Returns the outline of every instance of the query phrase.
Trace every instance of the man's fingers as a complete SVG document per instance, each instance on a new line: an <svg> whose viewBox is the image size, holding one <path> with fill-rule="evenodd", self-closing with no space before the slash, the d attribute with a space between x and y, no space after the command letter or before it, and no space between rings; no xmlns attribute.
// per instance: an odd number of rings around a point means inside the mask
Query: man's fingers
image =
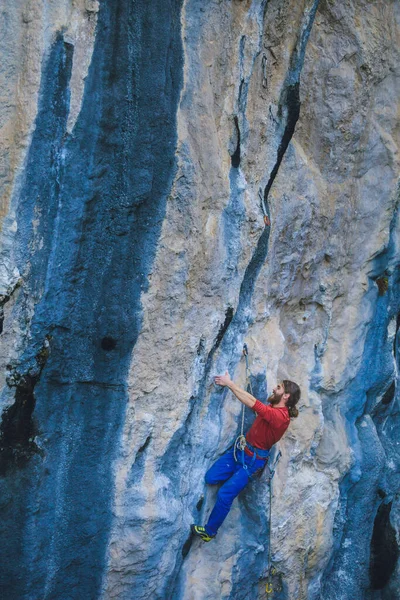
<svg viewBox="0 0 400 600"><path fill-rule="evenodd" d="M224 386L228 385L229 377L229 373L227 372L223 375L215 376L214 379L215 384L219 385Z"/></svg>

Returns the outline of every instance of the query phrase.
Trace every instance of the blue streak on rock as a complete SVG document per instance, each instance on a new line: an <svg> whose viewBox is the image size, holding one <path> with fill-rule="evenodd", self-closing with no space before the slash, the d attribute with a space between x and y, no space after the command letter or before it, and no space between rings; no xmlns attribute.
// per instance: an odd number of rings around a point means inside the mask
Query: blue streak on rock
<svg viewBox="0 0 400 600"><path fill-rule="evenodd" d="M72 64L72 47L64 42L62 36L58 35L50 52L43 71L36 125L27 159L24 185L22 189L16 214L18 223L17 245L15 252L23 274L29 259L33 259L28 291L34 301L38 301L43 285L51 231L51 227L43 228L44 241L42 249L37 248L34 258L30 255L29 241L34 242L33 220L37 214L42 213L44 221L50 224L54 218L56 193L59 176L59 157L67 122L69 103L69 82ZM0 587L3 597L13 598L23 598L29 575L29 563L23 559L26 546L25 529L31 510L30 504L35 489L28 469L18 470L18 461L6 464L2 438L2 472L8 476L0 481L1 497L12 499L9 504L5 502L2 515L3 531L3 542L1 546L1 556ZM32 419L35 397L32 388L30 402L29 413L25 409L23 417L26 421L25 428L30 432L34 430ZM30 362L29 358L35 355L35 340L27 351L25 356L20 362L26 365L25 371L29 370ZM6 425L6 417L11 408L2 415L2 430ZM41 344L47 332L43 331L41 337ZM24 308L20 307L23 319L25 315ZM14 407L19 400L16 394Z"/></svg>
<svg viewBox="0 0 400 600"><path fill-rule="evenodd" d="M241 181L242 175L238 169L231 167L229 176L230 182L230 195L229 202L222 214L222 219L225 243L227 250L226 267L228 272L234 276L238 275L238 261L242 250L241 243L241 230L246 218L246 213L243 198L245 187Z"/></svg>
<svg viewBox="0 0 400 600"><path fill-rule="evenodd" d="M325 578L321 598L326 599L342 599L349 597L361 600L366 597L368 586L369 543L372 533L374 515L377 507L377 492L384 465L384 453L375 428L370 417L364 417L357 422L358 443L360 448L357 464L359 471L357 484L352 483L349 478L342 485L341 492L346 498L346 504L342 507L344 511L341 516L340 536L337 540L337 547L331 573ZM346 585L338 586L338 580L342 580Z"/></svg>
<svg viewBox="0 0 400 600"><path fill-rule="evenodd" d="M10 558L8 576L16 583L8 598L98 598L112 516L113 475L112 467L127 403L126 382L131 356L141 325L141 292L146 290L175 169L176 113L182 79L182 51L180 35L181 0L158 0L154 3L104 0L101 4L92 62L89 69L81 112L71 137L66 136L69 92L68 87L72 49L58 35L42 75L39 110L28 160L18 214L20 267L32 263L23 287L37 302L30 330L31 338L19 362L27 361L47 334L52 334L51 356L35 390L36 406L34 415L41 433L38 439L46 458L34 457L26 468L3 481L6 489L15 492L15 507L22 520L19 528L9 526L7 540L2 549ZM22 559L13 566L12 559L23 547ZM57 68L62 76L59 88L55 89ZM44 249L36 251L34 242L40 238ZM34 232L31 225L34 213L39 221ZM22 319L27 317L21 302L18 307Z"/></svg>
<svg viewBox="0 0 400 600"><path fill-rule="evenodd" d="M400 473L392 473L385 463L392 457L398 464L399 454L396 443L400 433L400 423L397 396L390 405L382 405L382 397L394 374L393 345L387 335L389 321L398 314L400 309L400 268L396 254L395 231L398 214L396 206L390 229L390 239L387 248L375 258L371 275L371 288L368 293L374 292L376 299L375 313L366 338L360 371L347 389L343 411L347 426L349 442L354 451L354 463L350 471L341 482L339 505L335 516L334 533L334 552L321 580L321 600L342 600L350 596L355 600L365 600L371 598L370 573L370 549L373 531L374 520L382 500L381 493L391 499L400 485ZM377 296L375 279L389 268L390 272L388 293ZM346 581L345 587L336 586L339 578ZM384 424L390 417L388 431L384 432ZM329 411L324 411L324 416L329 419ZM392 409L397 403L397 410Z"/></svg>

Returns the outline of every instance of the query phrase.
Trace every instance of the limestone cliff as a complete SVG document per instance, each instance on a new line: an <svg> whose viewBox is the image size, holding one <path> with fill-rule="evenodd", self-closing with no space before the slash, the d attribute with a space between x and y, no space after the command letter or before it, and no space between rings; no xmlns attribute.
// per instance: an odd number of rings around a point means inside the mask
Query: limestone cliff
<svg viewBox="0 0 400 600"><path fill-rule="evenodd" d="M241 493L215 541L185 547L190 523L205 520L216 494L204 484L204 472L238 433L241 404L213 384L213 375L228 370L239 384L246 385L242 346L248 344L255 395L264 401L276 380L290 377L302 387L300 414L279 444L282 455L273 481L271 550L275 568L273 598L281 600L395 600L400 598L400 426L398 385L400 309L399 145L400 141L400 2L389 0L6 0L0 12L1 165L0 348L0 478L2 514L1 591L6 599L264 600L268 559L268 483L265 474Z"/></svg>

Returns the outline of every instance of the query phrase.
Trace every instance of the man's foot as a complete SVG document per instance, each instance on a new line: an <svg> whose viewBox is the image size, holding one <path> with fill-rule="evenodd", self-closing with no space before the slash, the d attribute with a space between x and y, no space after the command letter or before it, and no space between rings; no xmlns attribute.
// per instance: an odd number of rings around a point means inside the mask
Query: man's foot
<svg viewBox="0 0 400 600"><path fill-rule="evenodd" d="M191 526L191 530L193 534L201 538L203 542L208 542L212 540L215 536L212 536L208 535L204 527L193 524Z"/></svg>

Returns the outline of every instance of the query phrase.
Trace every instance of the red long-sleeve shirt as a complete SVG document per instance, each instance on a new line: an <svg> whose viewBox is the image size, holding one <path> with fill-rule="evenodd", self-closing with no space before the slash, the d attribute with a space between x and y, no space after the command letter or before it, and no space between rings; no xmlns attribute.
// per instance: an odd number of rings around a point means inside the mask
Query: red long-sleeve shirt
<svg viewBox="0 0 400 600"><path fill-rule="evenodd" d="M246 435L246 440L253 446L257 448L269 450L276 442L280 440L290 423L290 417L287 407L275 407L269 404L265 405L257 400L252 409L257 413L256 419Z"/></svg>

